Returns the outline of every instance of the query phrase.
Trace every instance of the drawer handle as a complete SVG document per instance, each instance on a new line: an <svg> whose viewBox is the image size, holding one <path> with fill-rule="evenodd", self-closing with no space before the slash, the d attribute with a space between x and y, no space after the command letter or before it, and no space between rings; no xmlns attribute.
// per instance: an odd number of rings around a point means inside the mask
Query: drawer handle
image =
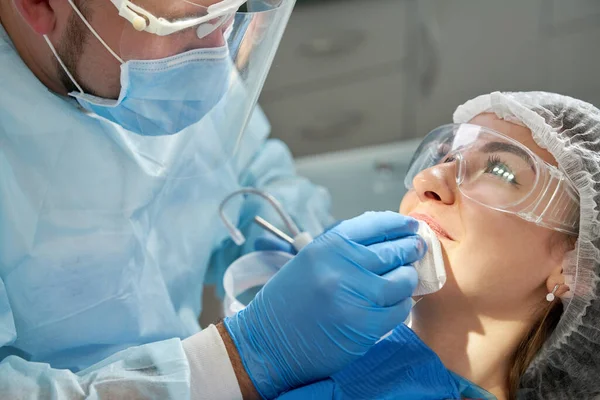
<svg viewBox="0 0 600 400"><path fill-rule="evenodd" d="M398 178L403 178L406 173L406 165L399 163L395 161L385 160L375 160L373 167L376 174L389 178L393 177Z"/></svg>
<svg viewBox="0 0 600 400"><path fill-rule="evenodd" d="M382 195L392 192L396 192L399 185L403 189L404 177L407 171L402 165L392 161L384 161L376 160L373 167L375 177L372 182L372 189L375 194Z"/></svg>
<svg viewBox="0 0 600 400"><path fill-rule="evenodd" d="M308 140L316 141L333 139L345 137L349 135L355 130L363 125L365 120L364 112L357 110L352 111L346 111L332 118L315 116L314 124L308 126L302 127L300 131L302 137Z"/></svg>
<svg viewBox="0 0 600 400"><path fill-rule="evenodd" d="M314 37L308 42L304 43L300 46L300 52L304 55L311 58L316 58L337 56L354 52L366 41L366 34L364 31L356 30L344 30L325 35Z"/></svg>

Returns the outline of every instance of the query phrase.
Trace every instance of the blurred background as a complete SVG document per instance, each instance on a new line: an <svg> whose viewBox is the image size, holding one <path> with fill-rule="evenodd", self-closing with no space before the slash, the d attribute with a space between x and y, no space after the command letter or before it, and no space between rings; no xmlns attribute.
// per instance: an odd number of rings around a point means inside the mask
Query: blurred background
<svg viewBox="0 0 600 400"><path fill-rule="evenodd" d="M297 160L299 173L328 188L332 193L334 217L348 218L368 210L396 210L404 192L403 177L415 146L431 129L451 121L455 107L474 96L497 90L537 90L556 91L600 105L600 80L598 76L600 32L600 0L298 0L259 102L273 125L273 136L286 141Z"/></svg>

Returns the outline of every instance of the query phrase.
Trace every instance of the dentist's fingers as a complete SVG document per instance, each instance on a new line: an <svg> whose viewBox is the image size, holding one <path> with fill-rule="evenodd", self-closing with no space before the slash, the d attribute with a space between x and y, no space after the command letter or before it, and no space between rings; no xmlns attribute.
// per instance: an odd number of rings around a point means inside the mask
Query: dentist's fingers
<svg viewBox="0 0 600 400"><path fill-rule="evenodd" d="M353 241L366 246L391 240L395 240L408 235L413 235L418 231L419 225L417 220L391 211L384 212L368 212L358 217L348 220L342 222L333 229Z"/></svg>
<svg viewBox="0 0 600 400"><path fill-rule="evenodd" d="M398 267L411 264L419 260L425 255L427 248L425 241L419 235L414 235L387 242L377 243L367 247L372 252L379 258L379 262L370 264L372 272L378 275L383 275L393 270Z"/></svg>

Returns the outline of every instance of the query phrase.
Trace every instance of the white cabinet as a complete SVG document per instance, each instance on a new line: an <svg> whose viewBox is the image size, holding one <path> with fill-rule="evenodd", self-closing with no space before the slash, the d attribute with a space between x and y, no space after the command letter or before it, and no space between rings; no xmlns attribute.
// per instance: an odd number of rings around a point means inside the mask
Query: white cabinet
<svg viewBox="0 0 600 400"><path fill-rule="evenodd" d="M342 86L311 91L306 93L298 93L293 96L283 98L276 102L263 104L267 111L272 125L274 134L288 144L296 156L334 151L359 147L366 145L383 143L398 140L401 133L399 115L402 102L402 78L400 72L391 75L356 81Z"/></svg>
<svg viewBox="0 0 600 400"><path fill-rule="evenodd" d="M283 139L290 147L295 156L326 152L397 140L401 130L399 117L403 109L405 77L403 70L406 51L404 37L404 20L413 2L402 0L347 0L302 4L296 7L281 44L260 100L273 126L273 136Z"/></svg>
<svg viewBox="0 0 600 400"><path fill-rule="evenodd" d="M372 67L389 66L397 69L403 53L403 44L398 29L407 7L405 0L347 0L343 1L326 1L305 4L299 3L294 10L280 46L263 94L264 101L276 101L278 97L320 88L328 88L356 80L364 80ZM370 74L378 74L377 70Z"/></svg>
<svg viewBox="0 0 600 400"><path fill-rule="evenodd" d="M600 1L595 0L341 0L299 4L291 19L260 101L273 125L273 136L281 138L289 145L296 157L421 137L436 126L451 122L454 109L468 99L493 91L526 91L537 90L556 91L600 105L600 53L597 49L600 38Z"/></svg>
<svg viewBox="0 0 600 400"><path fill-rule="evenodd" d="M542 27L544 39L543 58L545 76L544 85L549 90L564 93L590 102L596 105L600 105L600 77L598 65L600 65L600 53L597 48L600 41L600 1L594 0L543 0L543 6L544 18Z"/></svg>

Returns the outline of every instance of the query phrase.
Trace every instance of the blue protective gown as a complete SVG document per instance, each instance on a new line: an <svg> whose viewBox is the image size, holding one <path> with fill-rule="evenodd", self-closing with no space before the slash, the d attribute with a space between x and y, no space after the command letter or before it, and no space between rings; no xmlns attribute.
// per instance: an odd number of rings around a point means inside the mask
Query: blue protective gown
<svg viewBox="0 0 600 400"><path fill-rule="evenodd" d="M230 241L217 212L220 201L232 191L249 186L263 189L276 196L300 226L314 234L333 221L328 214L329 200L326 191L295 175L293 160L284 143L266 139L270 128L264 115L257 109L248 125L240 151L232 158L214 162L219 153L219 119L224 117L224 110L217 110L184 134L160 138L146 138L129 133L113 124L84 114L72 100L52 94L25 66L0 25L0 398L36 397L43 394L53 398L108 398L188 398L190 371L180 340L198 332L203 283L220 283L225 268L242 253L252 248L252 238L263 232L251 222L256 213L277 222L272 210L259 200L240 200L226 211L250 240L240 249Z"/></svg>
<svg viewBox="0 0 600 400"><path fill-rule="evenodd" d="M469 399L496 400L495 396L471 382L447 369L436 354L407 326L401 324L391 334L371 348L365 356L325 380L293 390L280 396L278 400L424 400Z"/></svg>

